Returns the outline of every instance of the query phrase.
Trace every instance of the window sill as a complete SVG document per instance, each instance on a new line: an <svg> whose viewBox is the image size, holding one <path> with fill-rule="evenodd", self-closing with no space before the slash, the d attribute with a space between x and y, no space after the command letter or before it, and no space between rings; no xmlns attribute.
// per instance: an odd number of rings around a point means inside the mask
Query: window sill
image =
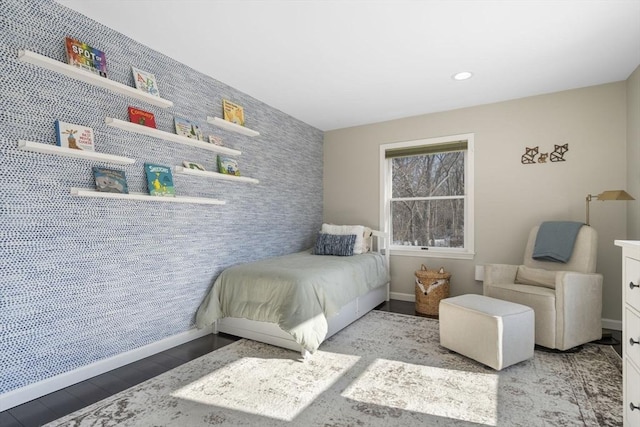
<svg viewBox="0 0 640 427"><path fill-rule="evenodd" d="M473 259L476 253L472 252L459 252L439 251L431 249L427 250L413 249L391 249L390 254L392 256L409 256L413 257L434 258L459 259Z"/></svg>

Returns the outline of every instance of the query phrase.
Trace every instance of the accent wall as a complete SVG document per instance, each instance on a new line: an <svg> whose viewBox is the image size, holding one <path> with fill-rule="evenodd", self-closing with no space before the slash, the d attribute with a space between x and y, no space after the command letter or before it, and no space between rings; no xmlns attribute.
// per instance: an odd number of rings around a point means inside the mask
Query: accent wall
<svg viewBox="0 0 640 427"><path fill-rule="evenodd" d="M191 330L196 309L221 270L236 264L311 248L322 221L323 191L323 133L209 76L200 73L51 0L5 0L0 11L0 215L0 395ZM154 113L158 129L174 134L174 116L198 122L205 135L221 136L225 146L243 152L237 158L241 174L260 180L258 184L217 180L173 173L177 195L224 200L226 205L210 205L76 197L70 188L94 189L93 165L125 170L130 192L147 193L143 164L147 162L175 167L187 160L203 164L207 170L216 170L216 153L200 148L188 146L107 126L105 116L128 121L127 109L129 105ZM133 87L132 65L156 75L161 97L174 102L173 107L164 109L18 60L18 50L25 49L65 63L65 36L74 37L106 53L108 79ZM135 159L135 163L127 166L18 150L18 139L55 146L55 119L94 128L96 151ZM207 116L221 116L223 98L244 106L246 126L261 133L255 139L207 124Z"/></svg>

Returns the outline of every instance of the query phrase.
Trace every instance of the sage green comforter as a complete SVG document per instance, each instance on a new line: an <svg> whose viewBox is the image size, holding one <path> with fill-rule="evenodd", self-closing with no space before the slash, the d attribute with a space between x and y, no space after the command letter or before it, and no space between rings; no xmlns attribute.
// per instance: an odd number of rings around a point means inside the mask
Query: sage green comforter
<svg viewBox="0 0 640 427"><path fill-rule="evenodd" d="M327 318L339 312L341 308L350 301L388 282L389 276L383 256L374 252L345 257L313 255L310 250L289 255L272 258L228 268L220 274L196 313L196 326L203 327L211 325L221 317L233 317L275 323L283 330L288 333L306 350L314 352L327 335Z"/></svg>

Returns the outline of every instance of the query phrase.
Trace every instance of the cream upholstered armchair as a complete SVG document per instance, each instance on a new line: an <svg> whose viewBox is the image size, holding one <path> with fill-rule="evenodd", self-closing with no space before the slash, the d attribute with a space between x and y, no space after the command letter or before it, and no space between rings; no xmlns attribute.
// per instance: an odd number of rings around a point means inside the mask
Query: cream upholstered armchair
<svg viewBox="0 0 640 427"><path fill-rule="evenodd" d="M524 256L524 265L485 264L483 292L486 296L518 303L531 307L535 314L535 344L552 349L567 350L584 343L600 339L602 335L601 315L602 309L602 274L595 274L597 253L597 231L589 226L583 226L579 229L570 259L565 263L536 260L532 258L539 226L535 226L530 232Z"/></svg>

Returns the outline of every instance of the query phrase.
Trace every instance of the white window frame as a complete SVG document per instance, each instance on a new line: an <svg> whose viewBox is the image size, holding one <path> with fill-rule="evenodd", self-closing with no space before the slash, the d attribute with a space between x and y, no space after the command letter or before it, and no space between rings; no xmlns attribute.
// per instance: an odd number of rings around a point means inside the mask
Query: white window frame
<svg viewBox="0 0 640 427"><path fill-rule="evenodd" d="M464 225L464 248L454 248L430 247L426 250L420 247L404 246L390 244L390 255L446 258L457 259L471 259L475 256L474 247L474 133L463 134L384 144L380 144L380 222L382 229L391 234L391 220L390 216L391 210L392 182L391 178L392 170L392 159L387 159L385 155L387 150L450 143L456 141L467 141L467 148L464 153L465 166Z"/></svg>

